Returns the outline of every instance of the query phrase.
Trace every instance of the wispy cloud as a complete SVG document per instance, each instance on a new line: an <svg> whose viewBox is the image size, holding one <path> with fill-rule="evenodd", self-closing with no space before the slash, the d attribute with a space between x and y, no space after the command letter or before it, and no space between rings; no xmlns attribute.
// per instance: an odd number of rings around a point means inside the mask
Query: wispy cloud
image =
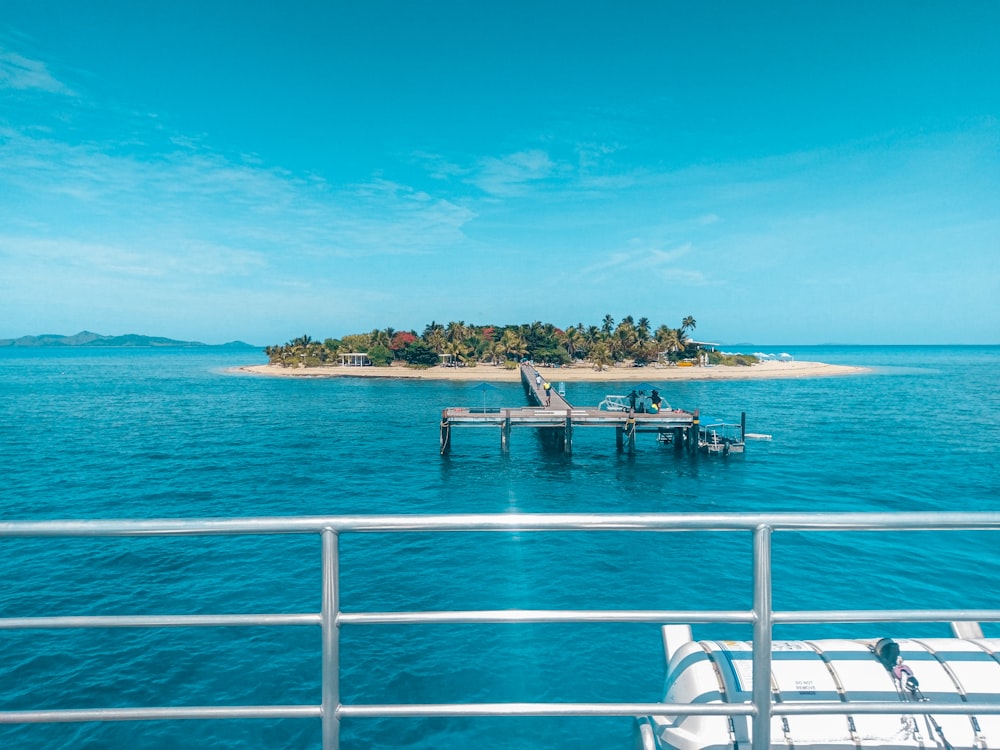
<svg viewBox="0 0 1000 750"><path fill-rule="evenodd" d="M622 148L619 144L601 143L579 143L576 148L579 168L581 173L586 173L592 170L596 170L600 171L604 166L608 157L620 151Z"/></svg>
<svg viewBox="0 0 1000 750"><path fill-rule="evenodd" d="M0 186L19 196L18 205L0 209L8 229L21 227L28 237L98 237L122 244L140 239L143 248L164 245L193 247L199 243L275 254L284 261L298 254L352 256L425 252L463 240L462 227L476 215L471 209L411 187L386 180L337 186L320 179L304 179L274 168L234 160L189 145L141 154L119 153L116 144L69 144L8 129L0 135Z"/></svg>
<svg viewBox="0 0 1000 750"><path fill-rule="evenodd" d="M19 54L0 48L0 89L35 90L69 96L75 96L74 92L64 84L54 78L44 63L27 58Z"/></svg>
<svg viewBox="0 0 1000 750"><path fill-rule="evenodd" d="M488 194L500 197L521 195L530 186L548 178L553 172L555 165L546 152L539 150L530 150L514 153L500 158L490 157L479 161L469 181Z"/></svg>
<svg viewBox="0 0 1000 750"><path fill-rule="evenodd" d="M412 154L411 159L423 169L433 180L447 180L468 174L469 170L455 163L440 154L418 151Z"/></svg>
<svg viewBox="0 0 1000 750"><path fill-rule="evenodd" d="M615 278L646 278L652 276L671 281L695 285L709 284L707 277L700 271L678 265L681 260L692 253L694 247L688 243L666 250L656 247L650 247L639 241L634 241L635 247L610 253L601 260L580 269L579 276L586 279Z"/></svg>
<svg viewBox="0 0 1000 750"><path fill-rule="evenodd" d="M7 129L0 133L0 193L11 198L0 202L0 306L11 336L34 330L68 330L76 325L121 332L119 326L159 328L183 337L206 339L205 329L222 326L250 332L236 335L277 340L312 320L371 321L409 277L407 264L392 258L416 254L436 265L467 240L464 230L476 213L470 208L425 190L383 179L356 184L338 184L214 152L195 142L182 143L150 131L134 149L131 141L70 143L43 131Z"/></svg>

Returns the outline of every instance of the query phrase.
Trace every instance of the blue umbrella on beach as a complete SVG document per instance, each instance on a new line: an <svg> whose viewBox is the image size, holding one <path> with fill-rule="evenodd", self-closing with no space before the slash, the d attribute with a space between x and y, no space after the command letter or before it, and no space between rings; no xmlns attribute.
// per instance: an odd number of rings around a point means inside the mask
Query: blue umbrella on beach
<svg viewBox="0 0 1000 750"><path fill-rule="evenodd" d="M483 408L485 412L486 406L486 397L487 391L498 391L499 389L494 386L486 382L482 382L472 388L476 390L481 390L483 394Z"/></svg>

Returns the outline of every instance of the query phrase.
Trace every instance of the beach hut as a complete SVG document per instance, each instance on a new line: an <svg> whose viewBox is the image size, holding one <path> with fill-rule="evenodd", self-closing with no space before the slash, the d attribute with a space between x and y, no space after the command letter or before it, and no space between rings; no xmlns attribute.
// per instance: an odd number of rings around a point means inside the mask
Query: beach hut
<svg viewBox="0 0 1000 750"><path fill-rule="evenodd" d="M341 366L350 366L363 367L372 365L371 361L366 353L342 353L339 355Z"/></svg>

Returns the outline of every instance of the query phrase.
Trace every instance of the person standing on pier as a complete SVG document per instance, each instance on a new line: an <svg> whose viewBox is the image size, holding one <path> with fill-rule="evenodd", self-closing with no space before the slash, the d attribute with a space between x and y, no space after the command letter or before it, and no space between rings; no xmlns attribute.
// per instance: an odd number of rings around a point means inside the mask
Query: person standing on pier
<svg viewBox="0 0 1000 750"><path fill-rule="evenodd" d="M542 379L540 374L536 372L535 379L536 387L541 387L542 385Z"/></svg>
<svg viewBox="0 0 1000 750"><path fill-rule="evenodd" d="M651 393L650 400L650 408L651 412L655 413L659 413L660 409L661 401L661 397L659 396L658 391L654 389Z"/></svg>
<svg viewBox="0 0 1000 750"><path fill-rule="evenodd" d="M551 405L551 384L546 380L543 385L544 393L545 393L546 405L549 406Z"/></svg>

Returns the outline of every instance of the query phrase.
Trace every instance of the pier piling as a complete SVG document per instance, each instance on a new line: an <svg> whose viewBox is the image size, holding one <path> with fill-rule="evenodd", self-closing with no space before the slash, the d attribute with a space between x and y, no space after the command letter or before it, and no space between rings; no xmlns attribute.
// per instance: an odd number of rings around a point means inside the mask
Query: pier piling
<svg viewBox="0 0 1000 750"><path fill-rule="evenodd" d="M447 454L450 450L450 445L451 435L450 437L451 428L446 411L444 412L440 425L440 451L441 455Z"/></svg>

